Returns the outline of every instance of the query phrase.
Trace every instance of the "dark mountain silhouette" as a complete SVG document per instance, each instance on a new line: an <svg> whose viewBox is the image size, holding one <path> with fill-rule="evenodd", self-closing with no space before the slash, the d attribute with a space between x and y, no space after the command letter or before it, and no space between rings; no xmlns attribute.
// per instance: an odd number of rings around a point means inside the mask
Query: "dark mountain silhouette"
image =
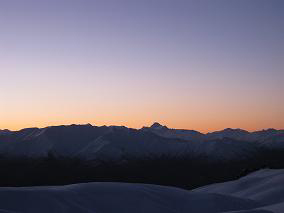
<svg viewBox="0 0 284 213"><path fill-rule="evenodd" d="M171 129L156 122L150 127L143 127L142 130L147 131L149 131L164 137L173 138L177 138L187 140L204 141L216 139L230 138L233 139L251 141L261 141L269 139L282 133L284 133L284 130L280 130L270 129L252 132L249 132L245 130L239 129L226 128L226 129L205 134L203 134L197 131L193 130L175 129Z"/></svg>
<svg viewBox="0 0 284 213"><path fill-rule="evenodd" d="M164 128L168 129L167 126L164 126L157 122L154 122L151 126L150 128Z"/></svg>
<svg viewBox="0 0 284 213"><path fill-rule="evenodd" d="M74 125L66 126L56 126L44 128L31 128L18 131L6 131L0 135L0 163L1 169L0 186L58 185L74 183L97 181L147 183L176 186L189 189L215 182L221 182L234 179L261 168L284 168L284 135L283 130L266 130L252 133L242 130L227 129L213 133L204 134L191 130L176 130L156 123L149 127L145 127L139 130L125 127L111 126Z"/></svg>

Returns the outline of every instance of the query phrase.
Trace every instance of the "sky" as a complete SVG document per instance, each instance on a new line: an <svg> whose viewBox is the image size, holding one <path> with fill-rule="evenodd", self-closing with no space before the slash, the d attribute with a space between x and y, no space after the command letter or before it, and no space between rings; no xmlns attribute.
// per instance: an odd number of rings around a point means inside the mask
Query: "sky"
<svg viewBox="0 0 284 213"><path fill-rule="evenodd" d="M16 130L28 127L41 127L64 124L122 125L134 128L148 126L157 121L172 128L193 129L206 132L228 128L241 128L251 131L269 128L284 129L284 1L278 0L110 0L0 0L0 129Z"/></svg>

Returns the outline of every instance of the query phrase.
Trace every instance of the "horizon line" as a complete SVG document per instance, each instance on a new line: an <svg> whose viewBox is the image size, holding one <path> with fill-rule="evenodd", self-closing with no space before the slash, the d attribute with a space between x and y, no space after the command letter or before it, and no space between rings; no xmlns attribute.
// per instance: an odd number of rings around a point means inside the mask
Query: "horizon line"
<svg viewBox="0 0 284 213"><path fill-rule="evenodd" d="M50 125L42 127L30 126L32 127L26 127L18 129L13 130L9 129L0 129L0 131L4 131L17 132L27 129L34 129L32 128L40 129L44 129L52 127L57 127L64 126L68 127L69 126L85 126L89 125L93 127L104 127L102 126L111 127L123 127L131 129L140 130L143 128L149 128L152 126L143 126L140 128L134 128L123 125L94 125L90 123L72 123L68 124L52 125ZM200 131L194 129L176 128L171 128L166 125L161 124L158 122L152 122L153 124L157 123L161 125L162 126L166 127L169 129L182 130L195 131L203 134L207 134L216 132L223 131L227 129L238 130L247 131L245 132L251 133L268 130L284 131L284 129L269 128L265 128L252 131L240 128L233 128L229 127L222 129L211 131L206 132Z"/></svg>

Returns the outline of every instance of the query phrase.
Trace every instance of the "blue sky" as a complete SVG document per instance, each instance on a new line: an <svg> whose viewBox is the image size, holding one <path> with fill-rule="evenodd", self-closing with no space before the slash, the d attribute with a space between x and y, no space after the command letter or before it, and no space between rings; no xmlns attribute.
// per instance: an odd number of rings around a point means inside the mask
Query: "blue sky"
<svg viewBox="0 0 284 213"><path fill-rule="evenodd" d="M155 121L159 121L175 128L189 128L207 131L228 127L239 127L251 130L270 127L284 128L284 102L283 98L284 84L283 58L284 52L284 3L280 0L237 0L233 1L219 0L214 1L210 0L189 1L183 0L145 0L141 1L125 0L49 0L2 0L0 4L0 70L1 74L0 97L3 102L0 107L0 128L16 129L31 126L40 126L70 123L82 123L126 125L137 128Z"/></svg>

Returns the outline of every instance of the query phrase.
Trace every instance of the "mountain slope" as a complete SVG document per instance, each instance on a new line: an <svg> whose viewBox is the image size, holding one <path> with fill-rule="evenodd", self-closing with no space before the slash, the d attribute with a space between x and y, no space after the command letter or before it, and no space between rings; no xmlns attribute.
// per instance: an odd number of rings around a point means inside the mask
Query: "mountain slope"
<svg viewBox="0 0 284 213"><path fill-rule="evenodd" d="M276 213L282 213L284 210L284 184L283 186L284 178L284 169L278 170L265 169L250 174L237 180L223 183L215 184L203 187L193 190L194 192L209 193L215 193L224 195L228 195L236 197L250 199L259 202L263 203L265 205L261 209L271 210Z"/></svg>
<svg viewBox="0 0 284 213"><path fill-rule="evenodd" d="M205 134L203 134L197 131L193 130L175 129L171 129L156 122L150 127L144 127L140 130L151 132L163 137L172 138L177 138L187 140L204 141L220 139L229 138L237 140L252 141L264 141L284 133L284 130L278 130L272 129L260 130L262 131L249 132L245 130L239 129L226 128L226 129Z"/></svg>
<svg viewBox="0 0 284 213"><path fill-rule="evenodd" d="M137 212L158 213L174 213L178 212L183 213L193 212L197 213L214 213L257 208L262 204L248 199L237 198L230 196L226 196L208 193L194 193L176 188L151 185L116 183L90 183L88 184L79 184L66 186L50 187L11 188L0 188L0 209L13 212L23 212L36 213L40 212L44 213L57 212L80 213L89 212L112 213L119 211L121 213Z"/></svg>
<svg viewBox="0 0 284 213"><path fill-rule="evenodd" d="M104 156L113 149L118 152L127 152L128 154L139 155L147 153L150 155L157 155L173 153L177 154L182 153L186 153L209 156L212 155L219 158L228 159L241 156L238 154L248 155L248 152L254 152L254 147L260 146L261 142L267 144L271 141L275 144L274 139L278 137L282 138L281 131L274 133L262 138L258 143L247 143L251 140L240 140L241 137L237 137L239 130L234 130L228 129L224 132L217 132L204 135L198 132L191 130L178 130L170 129L155 122L150 128L143 128L140 130L130 129L125 127L105 126L99 127L88 125L57 126L40 129L36 128L32 128L0 135L0 155L6 156L45 157L50 153L56 156L89 156L89 158L94 158L98 152L103 153ZM240 130L242 134L257 134L255 133L250 133ZM113 152L109 155L115 156ZM265 134L261 131L261 135ZM246 153L238 153L242 151ZM103 140L109 142L102 142Z"/></svg>
<svg viewBox="0 0 284 213"><path fill-rule="evenodd" d="M237 180L203 187L190 191L179 189L178 188L144 184L114 183L92 183L61 186L31 187L17 187L19 188L8 187L0 188L0 212L27 212L31 213L36 212L53 212L84 213L91 212L110 213L119 211L121 213L137 212L158 213L188 213L186 212L198 213L282 213L284 209L284 187L282 183L284 182L284 170L272 170L266 169L255 172Z"/></svg>
<svg viewBox="0 0 284 213"><path fill-rule="evenodd" d="M97 181L128 182L134 182L176 186L189 189L212 183L233 180L250 172L263 168L284 168L284 147L283 134L279 131L270 130L268 134L261 132L265 137L258 141L234 139L236 131L242 134L255 134L237 130L227 130L226 136L216 139L196 140L184 140L174 136L166 137L144 128L139 130L125 127L107 126L98 127L90 125L71 125L69 126L59 126L43 128L31 128L0 135L0 165L1 169L0 186L55 185ZM149 129L157 129L178 134L179 131L173 130L156 123ZM235 132L231 138L227 137L231 132ZM187 133L192 134L192 130ZM198 135L203 134L193 133Z"/></svg>

